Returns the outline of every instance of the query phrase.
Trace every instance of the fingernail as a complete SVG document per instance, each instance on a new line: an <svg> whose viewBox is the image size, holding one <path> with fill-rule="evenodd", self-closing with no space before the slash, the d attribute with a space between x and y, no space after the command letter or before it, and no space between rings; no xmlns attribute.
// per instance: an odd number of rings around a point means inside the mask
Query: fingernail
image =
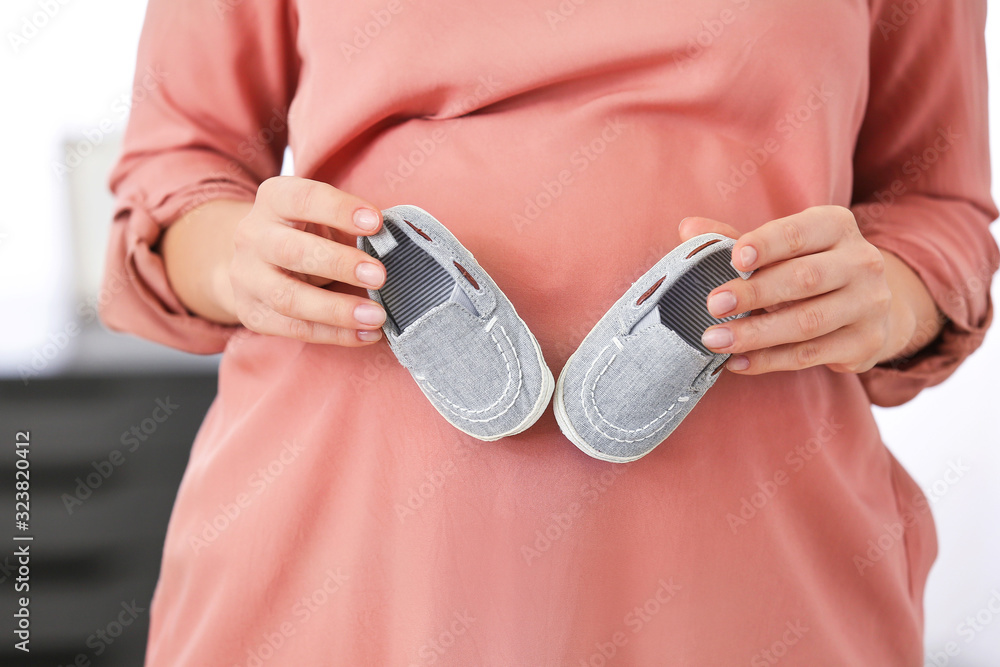
<svg viewBox="0 0 1000 667"><path fill-rule="evenodd" d="M728 290L711 295L708 299L707 304L710 314L716 317L720 317L733 310L737 304L737 300L734 294Z"/></svg>
<svg viewBox="0 0 1000 667"><path fill-rule="evenodd" d="M719 349L728 347L733 344L734 339L731 331L727 328L716 328L707 330L702 337L702 342L705 347L712 349Z"/></svg>
<svg viewBox="0 0 1000 667"><path fill-rule="evenodd" d="M379 340L382 336L381 331L376 329L377 330L358 330L357 335L358 339L364 342L374 342Z"/></svg>
<svg viewBox="0 0 1000 667"><path fill-rule="evenodd" d="M354 315L357 321L363 324L372 325L381 325L385 320L385 313L382 308L374 304L360 304L354 310Z"/></svg>
<svg viewBox="0 0 1000 667"><path fill-rule="evenodd" d="M353 220L355 225L360 229L367 231L373 231L379 226L379 217L373 210L361 208L357 210L354 214Z"/></svg>
<svg viewBox="0 0 1000 667"><path fill-rule="evenodd" d="M727 369L734 371L743 371L749 368L750 363L748 358L743 355L737 355L730 358L727 363Z"/></svg>
<svg viewBox="0 0 1000 667"><path fill-rule="evenodd" d="M380 267L372 263L366 262L362 262L357 265L355 272L357 277L360 282L370 287L375 288L379 287L382 283L384 279L384 272Z"/></svg>
<svg viewBox="0 0 1000 667"><path fill-rule="evenodd" d="M755 248L751 246L744 246L740 252L740 257L744 270L749 270L756 261L758 257L758 254Z"/></svg>

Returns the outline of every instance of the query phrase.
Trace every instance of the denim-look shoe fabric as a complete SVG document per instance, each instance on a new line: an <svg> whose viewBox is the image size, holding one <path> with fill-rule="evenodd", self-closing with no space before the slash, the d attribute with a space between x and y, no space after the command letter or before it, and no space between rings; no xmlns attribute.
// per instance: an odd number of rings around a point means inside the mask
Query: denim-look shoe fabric
<svg viewBox="0 0 1000 667"><path fill-rule="evenodd" d="M642 457L666 439L714 383L729 355L711 353L699 342L706 327L749 314L745 313L721 319L713 318L706 309L706 297L712 289L737 277L748 278L752 274L735 270L730 260L734 240L715 234L705 234L682 243L644 274L611 308L586 337L561 372L555 394L554 411L562 432L580 449L594 458L615 462L628 462Z"/></svg>
<svg viewBox="0 0 1000 667"><path fill-rule="evenodd" d="M380 290L369 290L370 298L384 306L388 317L382 329L393 352L437 410L458 429L478 439L490 441L521 432L533 424L545 410L554 388L553 375L546 365L537 342L508 299L474 258L438 220L415 206L397 206L383 211L384 227L375 235L358 238L358 247L383 262L388 277Z"/></svg>

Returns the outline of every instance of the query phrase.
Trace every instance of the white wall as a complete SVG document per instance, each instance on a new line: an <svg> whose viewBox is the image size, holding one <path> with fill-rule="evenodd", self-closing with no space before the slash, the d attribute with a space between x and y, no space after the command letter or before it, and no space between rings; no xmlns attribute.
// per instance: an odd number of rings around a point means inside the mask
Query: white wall
<svg viewBox="0 0 1000 667"><path fill-rule="evenodd" d="M886 444L928 494L938 530L939 556L930 576L925 599L927 665L983 667L1000 665L1000 379L1000 280L994 280L992 294L998 314L983 346L943 385L923 391L917 398L901 407L875 411ZM990 92L994 198L1000 200L1000 83L1000 2L990 0L987 34L988 55L992 85ZM993 234L1000 242L1000 222L993 224Z"/></svg>
<svg viewBox="0 0 1000 667"><path fill-rule="evenodd" d="M38 0L4 0L0 16L0 88L3 92L2 119L6 159L0 162L0 307L6 314L0 332L0 373L14 371L15 361L66 329L77 302L65 184L54 174L53 165L63 158L63 139L86 131L97 145L109 136L100 127L124 128L123 99L127 101L145 3L134 0L103 0L98 4L72 0L52 0L59 10L16 51L8 38L39 14ZM1000 616L987 609L995 592L994 609L1000 609L1000 399L996 369L1000 369L1000 325L995 326L983 347L943 386L929 390L904 407L875 412L887 444L932 497L939 532L940 556L931 575L926 599L928 664L974 667L1000 664ZM1000 73L1000 19L991 14L988 36L991 72ZM1000 85L991 90L994 165L1000 161ZM1000 289L994 287L994 299L1000 309ZM48 370L56 370L62 361L57 356ZM1000 9L999 1L990 0L990 10ZM994 184L1000 183L1000 166L996 167ZM943 656L946 647L956 656ZM1000 237L1000 223L993 232Z"/></svg>
<svg viewBox="0 0 1000 667"><path fill-rule="evenodd" d="M125 0L104 0L96 4L79 0L4 0L0 14L0 92L5 160L0 160L0 190L3 213L0 217L0 307L6 313L21 313L16 326L0 325L0 373L11 373L19 362L46 343L61 343L71 331L77 302L72 251L73 242L67 198L68 176L56 176L56 164L65 163L63 140L86 131L90 136L75 148L84 153L100 147L124 127L145 3ZM46 371L55 371L68 360L69 354L52 355Z"/></svg>

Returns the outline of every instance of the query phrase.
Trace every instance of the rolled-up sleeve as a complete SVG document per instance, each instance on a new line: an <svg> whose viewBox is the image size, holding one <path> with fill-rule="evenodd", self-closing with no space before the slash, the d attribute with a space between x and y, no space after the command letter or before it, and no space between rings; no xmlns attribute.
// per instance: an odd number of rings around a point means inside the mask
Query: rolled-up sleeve
<svg viewBox="0 0 1000 667"><path fill-rule="evenodd" d="M982 0L901 3L890 0L872 0L870 95L854 156L854 210L863 234L871 243L900 257L922 280L946 320L943 332L932 340L933 322L918 323L917 335L927 337L926 347L911 357L880 365L859 376L872 402L884 406L903 404L924 388L944 381L981 343L992 318L989 283L998 266L998 249L988 227L998 214L990 193L985 36L986 1Z"/></svg>
<svg viewBox="0 0 1000 667"><path fill-rule="evenodd" d="M164 229L188 210L215 199L252 201L260 182L279 173L287 140L289 104L294 93L299 64L295 49L295 15L290 3L283 0L150 0L140 41L131 108L121 154L109 177L115 203L99 309L101 320L112 330L126 332L192 353L209 354L221 351L237 327L220 325L189 313L171 289L157 245Z"/></svg>

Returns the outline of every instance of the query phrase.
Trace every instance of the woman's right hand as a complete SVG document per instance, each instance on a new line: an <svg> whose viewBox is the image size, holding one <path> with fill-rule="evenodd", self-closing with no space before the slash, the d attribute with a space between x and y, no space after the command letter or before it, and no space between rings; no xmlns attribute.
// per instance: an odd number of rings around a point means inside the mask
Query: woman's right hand
<svg viewBox="0 0 1000 667"><path fill-rule="evenodd" d="M385 280L385 270L380 262L355 247L353 236L376 233L381 223L380 210L366 201L321 182L290 176L281 176L266 180L259 187L252 210L237 223L233 239L233 253L229 268L234 310L239 322L254 332L288 337L312 343L359 346L379 340L386 313L381 306L366 298L336 290L335 283L344 283L364 288L379 288Z"/></svg>

